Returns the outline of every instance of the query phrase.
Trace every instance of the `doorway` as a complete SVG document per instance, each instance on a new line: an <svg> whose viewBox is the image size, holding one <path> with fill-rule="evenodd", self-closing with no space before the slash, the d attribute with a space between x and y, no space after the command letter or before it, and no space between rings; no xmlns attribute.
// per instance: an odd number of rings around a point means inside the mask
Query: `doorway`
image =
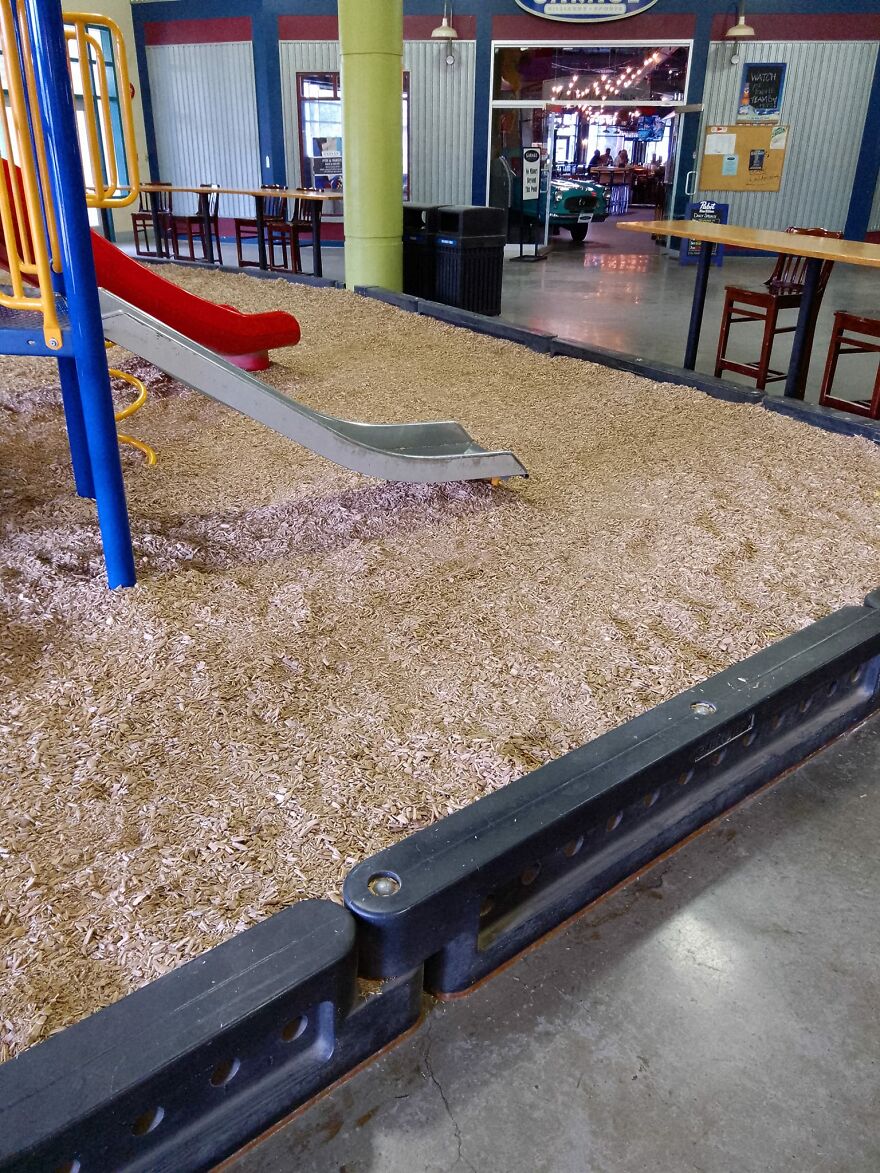
<svg viewBox="0 0 880 1173"><path fill-rule="evenodd" d="M582 43L567 45L493 43L493 72L489 156L490 203L509 207L512 236L523 235L531 242L584 247L588 252L609 253L657 252L649 237L617 232L614 225L619 218L660 219L674 201L679 115L675 112L685 101L690 63L690 41L651 46L636 42ZM532 201L522 199L523 152L536 147L541 153L541 195Z"/></svg>

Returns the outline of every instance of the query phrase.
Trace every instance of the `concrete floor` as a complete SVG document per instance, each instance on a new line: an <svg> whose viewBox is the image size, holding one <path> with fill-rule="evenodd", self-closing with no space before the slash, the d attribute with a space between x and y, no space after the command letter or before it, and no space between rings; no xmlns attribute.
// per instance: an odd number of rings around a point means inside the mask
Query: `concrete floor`
<svg viewBox="0 0 880 1173"><path fill-rule="evenodd" d="M468 1173L875 1173L880 1167L880 870L876 846L880 835L880 714L464 999L436 1007L417 1033L230 1164L235 1173Z"/></svg>

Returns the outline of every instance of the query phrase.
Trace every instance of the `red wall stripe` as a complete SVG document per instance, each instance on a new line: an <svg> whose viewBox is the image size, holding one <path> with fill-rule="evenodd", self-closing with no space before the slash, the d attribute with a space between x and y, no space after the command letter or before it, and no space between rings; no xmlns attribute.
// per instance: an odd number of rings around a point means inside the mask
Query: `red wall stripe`
<svg viewBox="0 0 880 1173"><path fill-rule="evenodd" d="M650 11L627 19L599 22L594 25L580 25L551 21L525 13L494 16L492 24L492 37L500 40L567 41L607 39L612 40L628 40L645 38L661 45L664 38L689 38L693 36L696 19L693 14L675 13L656 14Z"/></svg>
<svg viewBox="0 0 880 1173"><path fill-rule="evenodd" d="M280 40L338 40L338 22L336 16L281 15L278 19L278 35Z"/></svg>
<svg viewBox="0 0 880 1173"><path fill-rule="evenodd" d="M755 29L757 41L781 40L804 41L874 40L880 38L880 15L864 14L789 14L769 15L755 14L747 12L747 21ZM712 40L725 40L724 33L734 22L732 16L716 15L712 21Z"/></svg>
<svg viewBox="0 0 880 1173"><path fill-rule="evenodd" d="M315 16L281 15L278 21L278 34L280 40L338 40L338 22L336 16ZM430 39L431 33L441 22L443 13L439 12L434 16L404 16L404 38L411 40L423 40ZM456 15L453 19L453 24L461 39L474 39L476 35L476 17L472 15Z"/></svg>
<svg viewBox="0 0 880 1173"><path fill-rule="evenodd" d="M252 41L252 23L249 17L233 18L199 19L146 22L144 26L145 44L150 45L160 45Z"/></svg>

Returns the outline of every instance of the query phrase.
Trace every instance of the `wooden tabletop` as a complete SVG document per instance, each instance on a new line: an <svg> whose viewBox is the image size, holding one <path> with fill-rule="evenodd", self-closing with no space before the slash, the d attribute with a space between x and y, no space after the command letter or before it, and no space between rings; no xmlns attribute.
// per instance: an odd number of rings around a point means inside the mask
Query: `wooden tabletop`
<svg viewBox="0 0 880 1173"><path fill-rule="evenodd" d="M850 240L810 236L800 233L791 233L687 220L657 220L653 221L619 222L616 227L625 231L648 233L654 235L671 236L798 256L880 268L880 245Z"/></svg>
<svg viewBox="0 0 880 1173"><path fill-rule="evenodd" d="M202 186L181 186L165 184L145 183L140 185L140 190L148 193L161 192L175 192L199 194L210 194L215 191L222 195L239 195L265 198L275 196L315 201L325 201L342 198L344 192L325 190L320 191L305 189L279 189L275 188L265 189L233 189L224 187Z"/></svg>

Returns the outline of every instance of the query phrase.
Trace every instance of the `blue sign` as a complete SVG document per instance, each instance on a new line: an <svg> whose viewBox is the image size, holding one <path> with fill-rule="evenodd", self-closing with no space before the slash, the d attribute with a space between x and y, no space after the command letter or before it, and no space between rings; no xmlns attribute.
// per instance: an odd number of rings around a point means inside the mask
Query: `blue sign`
<svg viewBox="0 0 880 1173"><path fill-rule="evenodd" d="M518 6L533 15L552 20L586 24L604 21L617 20L636 15L652 7L658 0L515 0Z"/></svg>
<svg viewBox="0 0 880 1173"><path fill-rule="evenodd" d="M705 200L690 205L689 214L690 219L703 222L724 224L728 223L729 204ZM719 266L723 263L724 246L690 239L682 239L680 245L680 264L684 265L696 263L703 248L713 249L712 263Z"/></svg>

